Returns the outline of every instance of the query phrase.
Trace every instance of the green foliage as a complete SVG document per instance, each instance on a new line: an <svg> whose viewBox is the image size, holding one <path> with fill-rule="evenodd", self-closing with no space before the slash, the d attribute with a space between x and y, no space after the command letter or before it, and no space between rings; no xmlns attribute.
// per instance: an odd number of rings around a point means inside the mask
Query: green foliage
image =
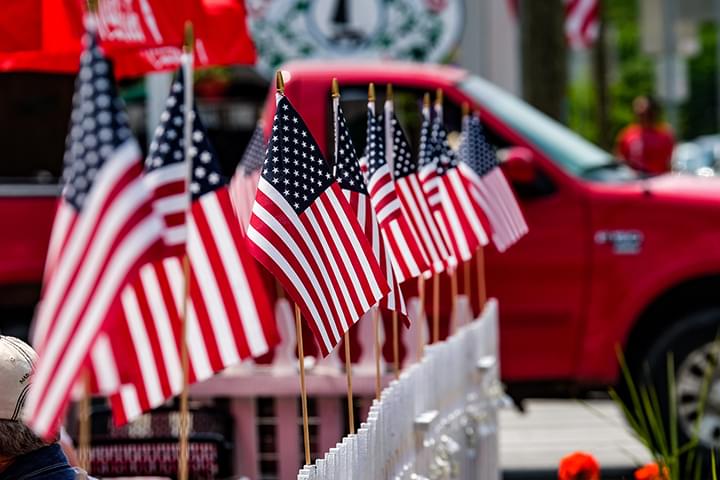
<svg viewBox="0 0 720 480"><path fill-rule="evenodd" d="M679 131L684 138L692 139L700 135L718 133L717 114L717 99L716 74L717 60L716 55L717 29L714 24L709 23L700 26L699 31L700 52L694 57L690 59L688 64L689 78L689 97L680 110Z"/></svg>
<svg viewBox="0 0 720 480"><path fill-rule="evenodd" d="M567 121L573 130L589 140L597 143L599 138L599 125L594 120L597 114L597 103L594 84L589 77L586 75L573 82L569 87L569 104Z"/></svg>
<svg viewBox="0 0 720 480"><path fill-rule="evenodd" d="M610 137L614 139L621 129L633 120L631 105L633 99L639 95L655 93L654 59L641 51L640 24L638 0L602 0L607 28L607 55L609 67L609 119ZM678 138L691 139L701 135L719 133L717 106L717 28L712 22L699 25L700 52L687 60L689 97L680 107L676 134ZM571 127L590 140L598 142L599 134L597 127L588 124L596 117L597 111L594 80L587 73L574 80L569 90L568 122Z"/></svg>
<svg viewBox="0 0 720 480"><path fill-rule="evenodd" d="M674 360L671 352L668 356L666 365L668 393L668 411L666 420L655 386L644 382L638 384L632 376L621 349L617 347L617 354L623 378L629 394L629 404L624 402L618 393L612 387L609 392L611 397L622 411L634 435L647 449L655 462L660 467L661 473L665 468L669 473L669 480L693 479L699 480L702 468L702 458L698 455L700 423L703 417L711 380L716 368L711 364L704 374L699 400L699 414L690 440L680 446L677 425L677 397ZM716 478L714 452L712 452L712 464L713 478Z"/></svg>

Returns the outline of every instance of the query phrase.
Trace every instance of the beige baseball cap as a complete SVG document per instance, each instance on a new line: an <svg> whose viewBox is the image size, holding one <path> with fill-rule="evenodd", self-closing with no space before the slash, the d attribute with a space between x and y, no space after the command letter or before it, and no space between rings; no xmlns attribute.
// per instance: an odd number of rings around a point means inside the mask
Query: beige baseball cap
<svg viewBox="0 0 720 480"><path fill-rule="evenodd" d="M21 418L22 410L31 382L31 378L37 358L36 352L26 343L15 337L0 335L0 419L17 420Z"/></svg>

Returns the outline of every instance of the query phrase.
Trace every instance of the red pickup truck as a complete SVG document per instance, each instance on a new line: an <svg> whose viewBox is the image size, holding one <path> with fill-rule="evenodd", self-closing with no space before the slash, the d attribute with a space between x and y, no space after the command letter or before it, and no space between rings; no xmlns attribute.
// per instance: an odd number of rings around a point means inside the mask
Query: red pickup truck
<svg viewBox="0 0 720 480"><path fill-rule="evenodd" d="M331 140L330 78L337 77L341 86L343 107L357 149L364 147L368 82L375 82L381 106L385 84L392 83L398 118L417 146L422 95L440 88L445 92L445 121L449 131L459 131L461 103L466 102L480 112L486 133L505 158L502 167L516 191L531 232L503 254L486 248L488 294L499 299L501 318L502 377L517 394L572 395L618 383L619 370L615 346L620 346L636 372L647 362L658 386L662 390L667 351L675 352L681 422L687 428L696 417L698 393L706 363L713 360L709 350L720 325L720 180L673 175L645 178L620 164L610 155L493 84L457 68L389 62L363 64L304 62L287 65L286 92L327 154ZM716 400L712 393L703 427L705 441L720 444L720 419L713 410L720 402L720 380ZM265 107L268 114L274 111L274 90L270 90ZM266 129L270 128L273 115L266 115Z"/></svg>
<svg viewBox="0 0 720 480"><path fill-rule="evenodd" d="M689 427L697 414L698 391L705 365L713 359L709 349L720 325L720 182L713 179L667 175L645 179L616 162L611 156L492 84L457 68L386 62L365 64L307 63L289 65L286 92L327 154L331 139L330 79L337 76L341 86L343 107L357 148L364 147L367 84L375 81L381 103L386 83L393 83L397 116L416 147L420 121L418 110L423 93L441 88L445 91L445 120L450 132L459 130L462 101L479 111L489 140L504 154L503 167L516 192L531 232L505 253L486 248L488 294L500 300L501 322L502 374L509 387L521 395L574 395L616 384L620 375L614 346L620 345L634 370L647 362L657 379L663 378L666 352L673 350L677 367L681 425ZM0 253L0 325L4 333L22 333L37 299L57 191L55 185L22 186L0 180ZM20 109L28 114L0 124L11 147L13 129L47 129L60 150L70 103L42 108L66 111L59 126L43 123L44 112L34 103ZM702 431L706 442L720 445L720 381L712 391ZM38 159L42 141L16 145L7 158L26 158L28 163L1 162L0 177L8 177ZM270 128L275 96L272 89L266 101L266 129ZM0 101L0 109L17 100L10 94ZM35 91L48 92L56 80Z"/></svg>

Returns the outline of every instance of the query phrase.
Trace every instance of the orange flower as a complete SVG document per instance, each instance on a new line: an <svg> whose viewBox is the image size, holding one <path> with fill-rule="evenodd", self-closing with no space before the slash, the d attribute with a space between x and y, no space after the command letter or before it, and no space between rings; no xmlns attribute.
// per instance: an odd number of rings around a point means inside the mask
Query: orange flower
<svg viewBox="0 0 720 480"><path fill-rule="evenodd" d="M558 476L559 480L600 480L600 471L599 464L592 455L582 452L575 452L561 459L559 467Z"/></svg>
<svg viewBox="0 0 720 480"><path fill-rule="evenodd" d="M668 480L670 477L668 468L664 465L662 475L659 467L656 463L651 463L635 470L634 475L635 480Z"/></svg>

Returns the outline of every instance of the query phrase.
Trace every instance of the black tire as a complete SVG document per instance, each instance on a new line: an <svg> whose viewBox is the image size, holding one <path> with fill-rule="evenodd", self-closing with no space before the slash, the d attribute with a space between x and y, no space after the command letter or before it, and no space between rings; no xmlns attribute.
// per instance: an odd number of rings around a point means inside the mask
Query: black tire
<svg viewBox="0 0 720 480"><path fill-rule="evenodd" d="M695 393L694 382L701 384L706 380L705 368L700 368L696 363L699 358L712 368L717 376L717 352L710 357L706 352L717 338L720 325L720 307L714 307L686 314L661 333L648 349L641 360L629 366L636 384L644 383L655 388L662 413L665 432L669 437L669 391L667 365L669 355L672 354L677 388L680 382L679 373L683 371L684 379L688 375L694 376L689 383L693 386L690 390L677 395L678 412L684 412L684 420L680 418L682 414L677 415L677 430L680 447L690 441L691 432L686 425L694 425L691 412L695 409L697 415L701 388ZM717 435L713 434L713 443L704 443L697 449L695 457L705 466L701 478L709 478L710 468L710 445L714 443L716 451L720 446L720 426ZM625 386L623 391L626 402L630 400ZM711 414L709 404L705 413ZM685 465L680 472L687 472ZM720 410L712 413L720 415ZM680 477L686 478L684 473Z"/></svg>

